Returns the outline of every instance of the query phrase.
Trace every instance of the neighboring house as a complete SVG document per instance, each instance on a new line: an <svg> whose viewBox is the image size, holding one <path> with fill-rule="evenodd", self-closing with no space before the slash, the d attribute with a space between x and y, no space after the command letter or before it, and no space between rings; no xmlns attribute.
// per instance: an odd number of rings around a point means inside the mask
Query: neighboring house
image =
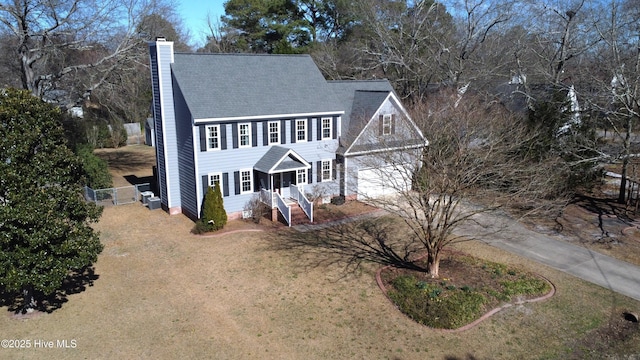
<svg viewBox="0 0 640 360"><path fill-rule="evenodd" d="M321 195L326 198L340 194L350 197L358 197L358 174L367 181L367 170L393 165L385 162L371 163L374 156L392 150L403 157L403 166L409 166L402 173L415 169L416 159L404 154L406 149L421 149L426 143L423 136L410 119L387 81L327 82L309 55L196 54L174 53L172 42L160 39L150 44L154 123L159 195L163 207L172 214L183 213L194 220L200 217L203 198L207 187L220 182L225 208L230 218L239 217L249 201L256 196L280 211L286 220L290 222L290 197L294 197L311 217L305 194Z"/></svg>
<svg viewBox="0 0 640 360"><path fill-rule="evenodd" d="M511 112L527 116L529 111L533 109L535 102L550 98L554 91L553 87L548 84L529 84L527 87L527 79L525 75L515 75L509 82L498 85L494 92L498 97L503 105ZM566 100L568 108L563 109L571 114L566 123L561 125L557 133L558 137L570 131L573 127L581 125L581 119L580 115L581 109L578 100L574 85L570 84L564 84L563 92L566 93Z"/></svg>

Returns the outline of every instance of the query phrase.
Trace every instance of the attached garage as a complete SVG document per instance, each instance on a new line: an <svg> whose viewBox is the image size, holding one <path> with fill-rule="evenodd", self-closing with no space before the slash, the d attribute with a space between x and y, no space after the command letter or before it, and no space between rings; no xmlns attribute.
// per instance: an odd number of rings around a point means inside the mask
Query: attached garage
<svg viewBox="0 0 640 360"><path fill-rule="evenodd" d="M392 195L400 191L410 190L411 186L411 166L389 166L378 168L362 169L358 171L357 189L357 200L365 200L369 198L374 198L388 195Z"/></svg>

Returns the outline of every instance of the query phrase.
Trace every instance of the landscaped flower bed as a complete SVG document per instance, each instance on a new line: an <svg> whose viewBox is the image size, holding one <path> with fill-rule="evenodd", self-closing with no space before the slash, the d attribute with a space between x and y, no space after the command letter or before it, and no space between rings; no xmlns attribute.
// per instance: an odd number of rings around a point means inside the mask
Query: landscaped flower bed
<svg viewBox="0 0 640 360"><path fill-rule="evenodd" d="M445 329L456 329L473 322L489 311L506 304L540 297L550 292L552 288L548 281L538 276L505 265L482 260L458 253L448 253L447 257L440 261L440 279L431 279L427 273L397 268L387 268L382 272L381 277L388 296L398 307L405 314L416 321L429 327Z"/></svg>

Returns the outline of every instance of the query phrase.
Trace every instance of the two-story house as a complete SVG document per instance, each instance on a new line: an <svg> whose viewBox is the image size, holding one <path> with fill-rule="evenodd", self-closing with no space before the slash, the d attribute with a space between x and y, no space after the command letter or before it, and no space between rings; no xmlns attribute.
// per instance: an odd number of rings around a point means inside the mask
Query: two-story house
<svg viewBox="0 0 640 360"><path fill-rule="evenodd" d="M150 48L158 187L163 208L172 214L183 213L193 219L199 218L206 188L218 182L221 186L225 208L230 218L239 217L248 201L257 194L274 207L290 197L300 200L311 191L329 196L341 194L352 198L365 188L367 196L388 193L375 190L380 177L370 170L390 165L378 163L372 166L368 160L381 153L413 154L403 163L407 171L414 171L417 163L416 155L426 143L422 134L411 120L387 81L327 82L309 55L277 55L174 53L172 42L160 39L149 44ZM365 180L358 183L358 174Z"/></svg>

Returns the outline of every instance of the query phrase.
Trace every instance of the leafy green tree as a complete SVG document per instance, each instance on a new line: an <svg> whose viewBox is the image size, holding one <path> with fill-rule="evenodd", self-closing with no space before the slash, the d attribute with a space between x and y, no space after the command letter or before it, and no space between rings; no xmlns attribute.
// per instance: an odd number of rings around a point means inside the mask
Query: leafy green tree
<svg viewBox="0 0 640 360"><path fill-rule="evenodd" d="M224 5L226 15L221 18L228 36L234 39L236 47L241 51L261 53L301 53L311 42L310 23L306 20L296 1L292 0L229 0Z"/></svg>
<svg viewBox="0 0 640 360"><path fill-rule="evenodd" d="M219 183L216 183L214 187L208 187L207 193L206 193L203 205L203 213L202 220L209 225L210 230L217 230L222 229L227 222L227 216L224 205Z"/></svg>
<svg viewBox="0 0 640 360"><path fill-rule="evenodd" d="M92 265L103 248L98 235L89 224L99 219L101 210L93 204L85 202L81 195L84 174L81 162L66 145L60 110L42 101L25 90L6 89L0 92L0 290L10 293L22 292L22 311L35 308L43 297L51 294L61 287L63 280L74 272L81 272Z"/></svg>

